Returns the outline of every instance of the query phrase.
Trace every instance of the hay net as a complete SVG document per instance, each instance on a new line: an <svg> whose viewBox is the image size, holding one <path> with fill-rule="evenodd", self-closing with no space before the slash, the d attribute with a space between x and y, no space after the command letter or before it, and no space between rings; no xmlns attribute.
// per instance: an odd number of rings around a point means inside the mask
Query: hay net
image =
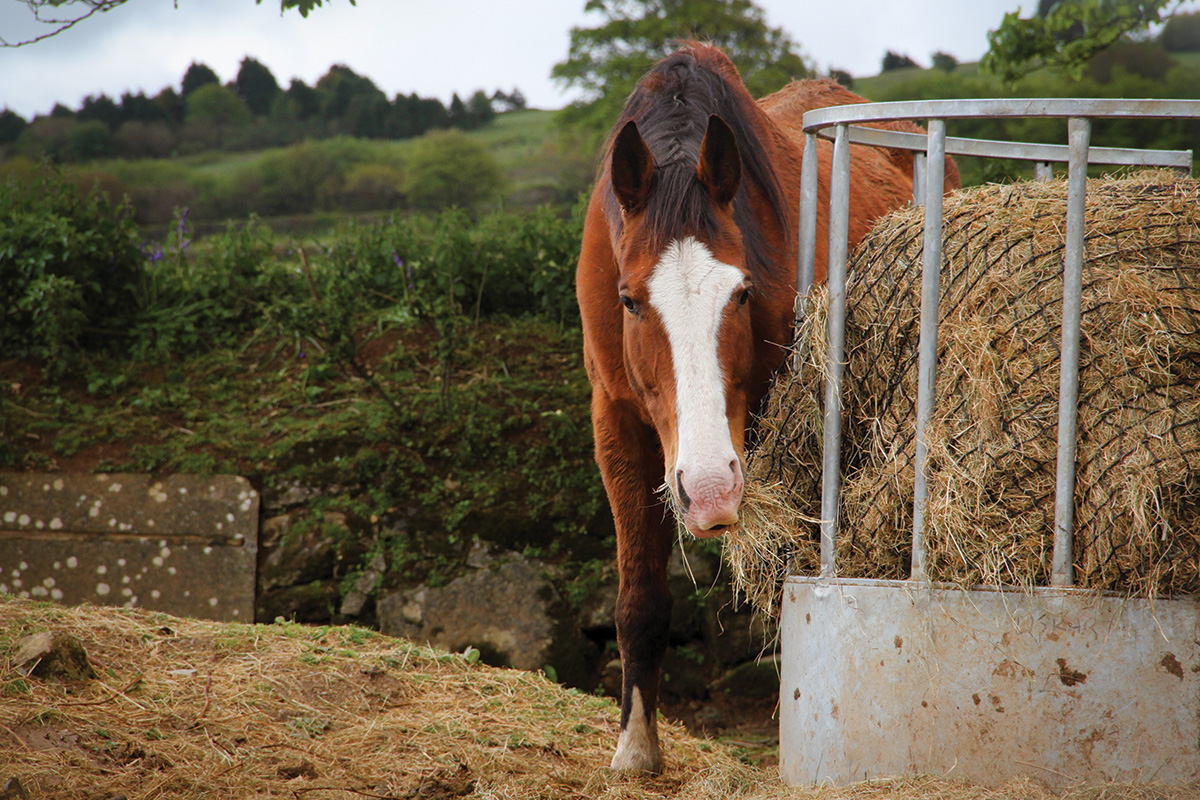
<svg viewBox="0 0 1200 800"><path fill-rule="evenodd" d="M1146 596L1197 592L1200 580L1200 182L1159 172L1089 181L1086 200L1074 551L1076 585ZM935 408L929 431L929 499L926 528L928 577L964 585L1047 585L1053 542L1066 185L1061 182L983 186L946 197ZM846 368L843 386L843 473L837 551L839 576L906 580L911 558L914 441L923 227L922 209L904 209L881 220L854 252L847 289ZM757 488L749 494L742 528L725 546L737 587L759 609L772 614L789 559L793 574L820 572L815 519L820 510L821 400L827 296L821 287L814 291L793 348L794 369L778 376L746 470Z"/></svg>

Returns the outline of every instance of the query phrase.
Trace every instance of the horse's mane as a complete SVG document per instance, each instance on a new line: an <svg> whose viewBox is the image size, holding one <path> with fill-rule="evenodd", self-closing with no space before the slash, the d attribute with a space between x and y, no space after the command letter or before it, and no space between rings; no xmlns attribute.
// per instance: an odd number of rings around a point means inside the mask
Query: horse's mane
<svg viewBox="0 0 1200 800"><path fill-rule="evenodd" d="M735 136L742 163L742 180L733 204L733 218L741 231L749 268L753 274L773 279L780 253L770 244L746 195L747 181L752 181L766 199L781 231L790 236L785 198L754 119L760 112L727 56L713 46L691 43L656 64L638 84L609 136L605 153L609 152L616 135L630 119L635 121L657 167L655 188L651 191L644 211L650 248L660 252L672 239L691 234L702 235L715 233L717 223L711 198L696 178L696 167L710 114L722 117ZM610 192L607 213L611 229L619 234L621 214L616 198Z"/></svg>

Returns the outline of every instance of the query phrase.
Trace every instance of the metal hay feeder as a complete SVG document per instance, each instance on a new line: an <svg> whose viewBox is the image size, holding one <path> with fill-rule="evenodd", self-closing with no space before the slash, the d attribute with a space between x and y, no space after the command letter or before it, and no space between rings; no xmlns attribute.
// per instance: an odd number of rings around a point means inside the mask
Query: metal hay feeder
<svg viewBox="0 0 1200 800"><path fill-rule="evenodd" d="M1106 781L1184 784L1200 777L1200 605L1195 598L1146 600L1075 589L1072 560L1084 198L1087 164L1166 166L1190 173L1191 153L1089 147L1092 118L1200 118L1200 101L1023 99L873 103L814 110L804 115L806 142L802 177L799 286L806 295L814 273L818 135L834 140L829 218L828 317L820 576L788 576L782 598L780 773L786 784L843 783L904 774L947 774L994 785L1024 774L1056 787ZM1051 586L1031 590L984 587L966 591L925 579L926 450L923 433L933 410L942 237L942 195L944 154L1022 159L1037 162L1036 177L1048 178L1050 162L1068 163L1054 551ZM839 579L834 558L839 497L846 290L850 142L915 151L914 202L925 207L917 405L912 570L908 581ZM946 120L981 117L1056 117L1069 119L1068 145L1035 145L946 137ZM862 122L925 120L928 135L862 128Z"/></svg>

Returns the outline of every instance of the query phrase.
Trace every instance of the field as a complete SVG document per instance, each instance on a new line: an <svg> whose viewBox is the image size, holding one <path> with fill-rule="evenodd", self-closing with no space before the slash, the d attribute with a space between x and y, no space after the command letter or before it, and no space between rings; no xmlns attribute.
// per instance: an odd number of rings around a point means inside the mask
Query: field
<svg viewBox="0 0 1200 800"><path fill-rule="evenodd" d="M756 767L739 758L737 744L695 738L675 724L664 724L667 770L659 777L615 775L607 769L619 717L613 701L562 688L539 674L491 668L477 663L477 651L453 655L355 627L207 623L142 612L84 606L73 608L0 598L0 781L17 780L29 797L68 800L237 797L348 798L713 798L829 800L1164 800L1198 795L1145 787L1084 787L1060 795L1023 780L990 790L938 776L879 781L838 788L789 788L781 786L773 768ZM22 638L42 630L73 636L81 643L96 677L79 681L23 674L12 662Z"/></svg>

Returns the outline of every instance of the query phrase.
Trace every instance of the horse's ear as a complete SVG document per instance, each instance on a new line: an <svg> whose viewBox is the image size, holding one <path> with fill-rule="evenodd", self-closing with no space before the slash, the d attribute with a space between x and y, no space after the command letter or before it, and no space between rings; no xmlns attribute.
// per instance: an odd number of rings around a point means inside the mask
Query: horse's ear
<svg viewBox="0 0 1200 800"><path fill-rule="evenodd" d="M654 171L654 163L652 154L642 138L634 121L630 120L622 129L613 143L610 169L612 188L623 209L628 212L636 211L643 206L649 194Z"/></svg>
<svg viewBox="0 0 1200 800"><path fill-rule="evenodd" d="M715 115L710 115L705 135L701 144L699 161L697 167L697 179L706 186L716 202L725 205L732 201L737 191L741 178L741 162L737 144L732 131L724 120Z"/></svg>

